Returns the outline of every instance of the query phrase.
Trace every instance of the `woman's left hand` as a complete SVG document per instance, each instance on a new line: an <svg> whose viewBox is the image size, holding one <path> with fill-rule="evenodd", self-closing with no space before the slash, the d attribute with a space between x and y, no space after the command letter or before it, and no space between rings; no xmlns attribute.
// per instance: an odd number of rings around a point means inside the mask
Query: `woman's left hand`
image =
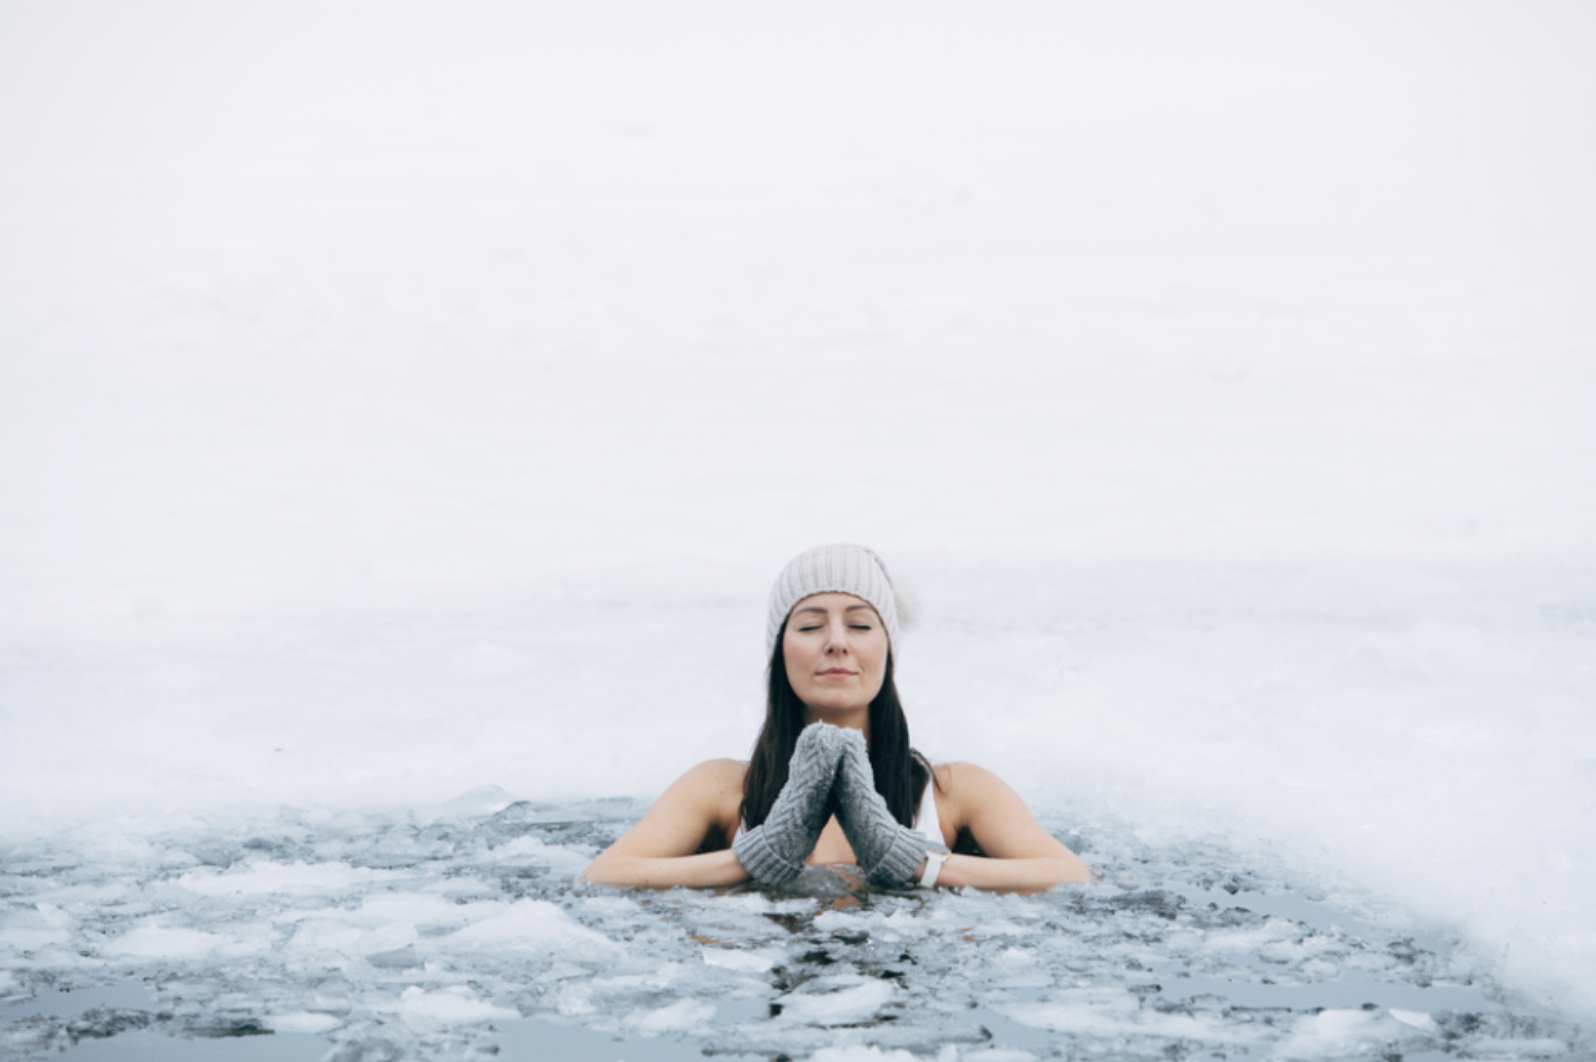
<svg viewBox="0 0 1596 1062"><path fill-rule="evenodd" d="M931 850L947 851L946 846L929 840L925 835L898 822L877 790L863 733L847 728L842 734L843 750L835 784L838 800L837 815L860 866L871 884L884 887L900 887L913 881L919 874Z"/></svg>

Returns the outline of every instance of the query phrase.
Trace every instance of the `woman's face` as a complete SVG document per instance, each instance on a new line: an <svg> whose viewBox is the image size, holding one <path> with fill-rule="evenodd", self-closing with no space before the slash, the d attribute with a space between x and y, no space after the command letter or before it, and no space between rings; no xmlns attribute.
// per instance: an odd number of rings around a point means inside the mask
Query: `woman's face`
<svg viewBox="0 0 1596 1062"><path fill-rule="evenodd" d="M809 720L863 726L869 705L883 686L889 646L887 632L873 607L858 597L843 593L822 593L800 600L789 615L783 640L783 655L790 685L809 711Z"/></svg>

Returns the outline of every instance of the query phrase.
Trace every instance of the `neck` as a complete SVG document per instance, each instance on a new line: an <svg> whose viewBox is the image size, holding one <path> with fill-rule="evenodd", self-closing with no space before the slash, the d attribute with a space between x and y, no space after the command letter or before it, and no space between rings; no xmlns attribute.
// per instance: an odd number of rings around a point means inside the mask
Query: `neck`
<svg viewBox="0 0 1596 1062"><path fill-rule="evenodd" d="M869 705L860 708L838 709L816 708L805 706L805 726L819 722L841 727L858 730L868 738Z"/></svg>

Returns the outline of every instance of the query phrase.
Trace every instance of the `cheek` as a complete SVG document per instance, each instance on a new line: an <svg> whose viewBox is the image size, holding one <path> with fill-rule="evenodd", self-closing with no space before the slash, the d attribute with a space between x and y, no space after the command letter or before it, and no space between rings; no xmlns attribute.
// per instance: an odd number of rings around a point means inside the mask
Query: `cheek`
<svg viewBox="0 0 1596 1062"><path fill-rule="evenodd" d="M804 657L801 647L789 638L783 642L783 658L790 681L804 672Z"/></svg>
<svg viewBox="0 0 1596 1062"><path fill-rule="evenodd" d="M869 670L874 680L878 684L883 683L888 655L888 646L883 642L879 647L874 647L871 654Z"/></svg>

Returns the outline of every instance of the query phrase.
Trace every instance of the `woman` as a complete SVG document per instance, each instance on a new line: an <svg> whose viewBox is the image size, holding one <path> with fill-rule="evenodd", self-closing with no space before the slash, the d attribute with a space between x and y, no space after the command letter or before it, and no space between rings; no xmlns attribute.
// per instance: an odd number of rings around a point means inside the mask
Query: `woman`
<svg viewBox="0 0 1596 1062"><path fill-rule="evenodd" d="M899 606L888 572L874 552L856 545L827 545L802 553L787 565L772 588L767 628L770 667L766 718L750 763L716 759L696 766L671 786L635 827L596 858L585 871L589 881L640 886L725 886L753 879L768 885L786 885L807 865L857 864L875 886L941 885L1029 891L1094 878L1079 858L1042 828L1012 789L987 770L962 762L932 767L910 747L906 722L893 680L893 650L898 640Z"/></svg>

